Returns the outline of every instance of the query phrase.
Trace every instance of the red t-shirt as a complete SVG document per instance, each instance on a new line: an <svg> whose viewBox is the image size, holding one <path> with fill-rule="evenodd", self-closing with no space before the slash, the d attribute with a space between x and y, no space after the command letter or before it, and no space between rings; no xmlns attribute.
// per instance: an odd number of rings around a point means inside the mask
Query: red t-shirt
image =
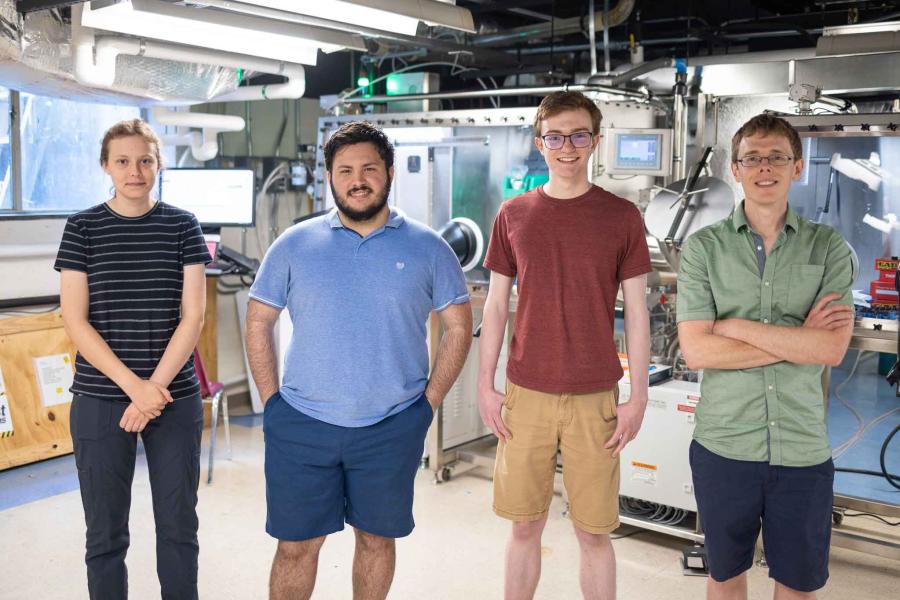
<svg viewBox="0 0 900 600"><path fill-rule="evenodd" d="M652 271L641 214L633 203L594 186L587 193L573 199L561 200L550 197L540 187L504 202L495 220L484 264L486 268L503 275L518 278L518 305L508 359L507 376L513 383L534 390L551 393L587 393L612 388L623 375L614 342L614 312L616 295L621 281Z"/></svg>

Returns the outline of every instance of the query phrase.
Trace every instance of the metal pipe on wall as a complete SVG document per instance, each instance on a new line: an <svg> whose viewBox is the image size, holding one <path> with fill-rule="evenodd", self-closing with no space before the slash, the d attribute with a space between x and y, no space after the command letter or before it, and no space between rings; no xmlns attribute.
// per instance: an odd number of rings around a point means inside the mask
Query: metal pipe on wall
<svg viewBox="0 0 900 600"><path fill-rule="evenodd" d="M718 35L716 39L724 39L737 41L778 37L788 37L797 35L796 30L780 30L776 31L736 34L726 34ZM680 37L660 38L645 38L641 40L641 46L674 45L692 42L703 42L707 40L698 36L684 36ZM514 54L517 53L522 56L546 54L550 52L550 46L539 46L506 51ZM554 45L554 52L577 52L589 50L590 42L578 44ZM630 48L630 43L626 41L618 42L609 42L609 49L614 50L626 50ZM810 34L822 34L822 28L808 30ZM713 55L712 58L723 58L731 55ZM705 56L695 57L703 59L710 57ZM806 49L796 49L805 53Z"/></svg>
<svg viewBox="0 0 900 600"><path fill-rule="evenodd" d="M668 57L664 57L647 62L622 73L611 77L600 75L594 75L588 78L587 84L600 85L615 87L624 83L630 81L639 76L661 68L668 68L674 66L675 59Z"/></svg>
<svg viewBox="0 0 900 600"><path fill-rule="evenodd" d="M609 17L610 13L609 6L609 0L604 0L603 26L604 58L604 72L608 74L611 70L611 65L609 43ZM596 14L592 11L591 25L594 25ZM594 43L592 39L592 44Z"/></svg>
<svg viewBox="0 0 900 600"><path fill-rule="evenodd" d="M686 98L687 90L687 67L685 59L677 59L676 64L675 83L673 89L673 176L675 180L680 180L686 177L686 156L687 142L688 110Z"/></svg>
<svg viewBox="0 0 900 600"><path fill-rule="evenodd" d="M709 145L715 145L715 143L707 143L706 138L706 131L707 105L710 95L698 92L697 97L697 127L695 139L695 145L701 147L705 147Z"/></svg>
<svg viewBox="0 0 900 600"><path fill-rule="evenodd" d="M685 98L683 94L676 94L673 99L673 179L677 181L685 178L686 168L686 141L687 119L687 107Z"/></svg>
<svg viewBox="0 0 900 600"><path fill-rule="evenodd" d="M597 73L597 59L596 36L596 31L595 22L592 18L589 22L590 57L591 63L591 75ZM594 6L594 0L589 0L589 14L594 14L595 11Z"/></svg>

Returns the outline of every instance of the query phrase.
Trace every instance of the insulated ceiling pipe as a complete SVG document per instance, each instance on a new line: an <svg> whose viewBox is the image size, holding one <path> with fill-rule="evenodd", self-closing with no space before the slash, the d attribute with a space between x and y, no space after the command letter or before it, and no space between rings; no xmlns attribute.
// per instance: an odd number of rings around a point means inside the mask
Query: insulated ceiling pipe
<svg viewBox="0 0 900 600"><path fill-rule="evenodd" d="M475 36L472 43L476 46L489 46L504 45L519 42L528 42L535 39L547 38L553 35L564 35L581 32L589 25L583 17L573 17L565 19L555 19L551 22L545 22L511 29L502 33ZM625 22L634 8L635 0L621 0L609 11L608 20L608 27L616 26ZM604 27L604 14L602 10L593 14L595 29L600 29Z"/></svg>
<svg viewBox="0 0 900 600"><path fill-rule="evenodd" d="M95 57L95 39L94 30L81 26L82 6L76 5L72 7L71 28L72 36L71 40L74 74L78 82L91 87L112 87L115 79L115 56L101 56L98 52Z"/></svg>
<svg viewBox="0 0 900 600"><path fill-rule="evenodd" d="M117 48L122 53L131 54L179 62L192 62L285 76L288 80L280 84L245 86L210 98L209 102L246 101L270 99L296 99L302 97L305 92L305 71L302 65L274 60L196 48L188 48L170 43L147 40L131 40L103 37L98 40L98 55L109 45Z"/></svg>
<svg viewBox="0 0 900 600"><path fill-rule="evenodd" d="M115 58L120 54L125 54L180 62L199 63L285 76L287 81L279 84L246 86L213 97L208 101L239 101L273 99L298 99L305 93L305 71L302 65L254 57L197 48L186 47L168 43L134 38L104 36L95 38L95 44L97 61L94 66L76 63L76 77L81 81L79 66L83 67L87 66L89 71L103 71L100 75L91 75L88 79L98 79L111 85L115 77Z"/></svg>
<svg viewBox="0 0 900 600"><path fill-rule="evenodd" d="M286 76L288 81L279 84L246 86L210 98L209 102L242 101L272 99L298 99L305 93L305 71L302 65L205 49L189 48L165 42L111 37L100 37L96 43L98 57L109 52L144 56L158 59L205 64Z"/></svg>
<svg viewBox="0 0 900 600"><path fill-rule="evenodd" d="M210 99L209 101L240 101L270 99L298 99L305 93L305 72L302 65L232 53L187 46L152 40L111 36L96 36L94 30L81 26L81 5L72 6L72 37L75 77L81 83L94 87L112 87L115 79L116 56L124 54L189 63L198 63L285 76L288 81L280 84L252 86L245 86Z"/></svg>
<svg viewBox="0 0 900 600"><path fill-rule="evenodd" d="M243 118L236 116L189 112L178 112L171 108L156 106L151 109L154 122L164 125L183 127L200 128L203 132L193 131L181 136L166 136L166 142L178 145L190 145L192 154L195 159L202 162L210 160L218 154L218 133L227 132L242 131L246 125Z"/></svg>

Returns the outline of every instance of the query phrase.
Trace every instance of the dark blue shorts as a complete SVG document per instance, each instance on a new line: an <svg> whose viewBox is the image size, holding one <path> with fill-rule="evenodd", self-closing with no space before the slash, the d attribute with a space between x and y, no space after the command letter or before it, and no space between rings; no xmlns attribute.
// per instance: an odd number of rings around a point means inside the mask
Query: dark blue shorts
<svg viewBox="0 0 900 600"><path fill-rule="evenodd" d="M823 587L828 577L828 564L832 517L834 465L831 459L817 465L806 467L772 466L768 463L728 459L709 451L696 441L691 441L690 460L698 509L705 536L710 574L715 581L725 581L742 573L751 567L757 538L762 527L763 543L770 577L796 591L811 592Z"/></svg>
<svg viewBox="0 0 900 600"><path fill-rule="evenodd" d="M279 540L298 541L324 536L343 529L345 523L370 534L392 538L409 535L414 527L412 508L415 475L423 454L425 435L433 417L433 411L424 394L406 409L371 426L354 428L336 426L310 417L292 407L277 394L266 403L264 411L265 465L267 508L266 532Z"/></svg>

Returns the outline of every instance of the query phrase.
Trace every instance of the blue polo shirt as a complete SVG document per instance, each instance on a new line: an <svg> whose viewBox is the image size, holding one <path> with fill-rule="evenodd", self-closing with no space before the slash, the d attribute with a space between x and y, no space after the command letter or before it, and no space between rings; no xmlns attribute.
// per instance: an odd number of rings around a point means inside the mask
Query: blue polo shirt
<svg viewBox="0 0 900 600"><path fill-rule="evenodd" d="M429 313L469 301L465 278L453 250L435 231L392 208L386 225L365 237L343 226L335 209L323 216L299 223L285 231L268 250L249 293L251 298L279 309L288 308L294 331L287 351L280 394L289 405L313 418L339 426L356 427L368 426L407 408L425 391L429 372L429 355L426 340L426 326Z"/></svg>

